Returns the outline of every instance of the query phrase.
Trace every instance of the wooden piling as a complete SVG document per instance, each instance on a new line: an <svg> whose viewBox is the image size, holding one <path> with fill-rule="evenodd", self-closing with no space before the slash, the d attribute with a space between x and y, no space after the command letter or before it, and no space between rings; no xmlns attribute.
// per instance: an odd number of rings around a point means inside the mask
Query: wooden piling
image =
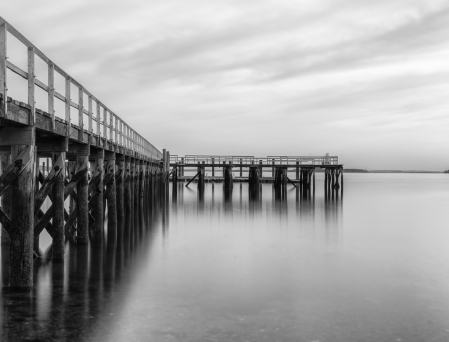
<svg viewBox="0 0 449 342"><path fill-rule="evenodd" d="M232 166L231 161L229 164L225 164L224 167L224 186L225 190L229 190L232 188L233 184L232 170Z"/></svg>
<svg viewBox="0 0 449 342"><path fill-rule="evenodd" d="M205 185L205 171L204 166L198 163L197 172L198 170L198 188L199 190L203 190Z"/></svg>
<svg viewBox="0 0 449 342"><path fill-rule="evenodd" d="M215 162L215 158L212 158L212 177L216 176L215 175L214 171L215 167L214 169Z"/></svg>
<svg viewBox="0 0 449 342"><path fill-rule="evenodd" d="M124 188L125 166L125 157L122 153L122 155L117 155L116 160L116 192L117 217L117 228L119 239L123 236L123 233L125 221L125 213L124 192Z"/></svg>
<svg viewBox="0 0 449 342"><path fill-rule="evenodd" d="M296 173L296 180L297 180L301 179L299 177L299 162L300 161L296 160L296 165L295 169Z"/></svg>
<svg viewBox="0 0 449 342"><path fill-rule="evenodd" d="M11 182L11 211L10 250L9 263L10 275L10 287L15 288L30 288L33 284L33 251L34 229L34 188L35 148L34 143L31 145L13 145L11 151L13 163L16 167L19 167L24 170Z"/></svg>
<svg viewBox="0 0 449 342"><path fill-rule="evenodd" d="M88 244L89 238L88 234L89 228L88 201L88 173L86 172L78 183L77 186L77 195L78 203L76 204L77 216L77 236L76 240L77 244L83 245ZM89 157L84 155L80 156L77 156L77 161L76 168L77 170L87 166L89 162Z"/></svg>
<svg viewBox="0 0 449 342"><path fill-rule="evenodd" d="M57 166L62 169L53 185L52 192L53 216L53 222L52 220L53 227L52 236L53 240L52 251L52 256L53 260L63 260L65 252L65 241L64 226L65 222L64 217L64 193L65 171L65 152L61 152L57 153L53 153L52 158L53 164L53 168L55 168L55 164L58 164L58 160L62 162Z"/></svg>
<svg viewBox="0 0 449 342"><path fill-rule="evenodd" d="M1 198L1 207L5 214L9 217L11 216L11 201L10 186L4 192ZM10 237L9 233L10 229L10 222L8 222L5 219L2 223L2 228L1 245L10 245ZM1 172L3 173L11 163L11 147L8 146L9 152L6 154L0 155L1 159L2 167Z"/></svg>
<svg viewBox="0 0 449 342"><path fill-rule="evenodd" d="M92 237L93 241L100 243L103 241L104 225L103 205L104 197L104 190L105 186L104 181L105 174L104 163L104 151L105 150L101 149L98 154L91 166L92 173L95 177L99 177L97 186L98 192L97 198L93 199L92 211L95 223L92 229Z"/></svg>
<svg viewBox="0 0 449 342"><path fill-rule="evenodd" d="M107 228L108 232L108 239L112 233L115 237L117 233L117 211L116 190L115 167L116 161L116 157L114 152L106 151L105 153L106 173L111 174L111 179L106 186L106 194L108 214Z"/></svg>

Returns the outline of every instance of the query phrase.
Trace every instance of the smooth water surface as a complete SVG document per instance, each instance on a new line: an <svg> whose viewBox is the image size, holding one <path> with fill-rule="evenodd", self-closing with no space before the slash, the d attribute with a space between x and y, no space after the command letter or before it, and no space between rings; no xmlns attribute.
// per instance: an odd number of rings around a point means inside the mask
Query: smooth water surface
<svg viewBox="0 0 449 342"><path fill-rule="evenodd" d="M35 285L31 294L14 294L4 291L1 298L1 340L66 341L297 341L449 341L449 176L441 174L345 174L344 198L324 201L323 174L317 174L315 199L302 199L292 185L288 185L287 201L275 201L271 184L263 184L261 199L249 201L248 184L235 182L232 193L224 193L222 184L207 183L204 194L200 196L194 183L187 188L178 183L177 196L173 197L171 185L168 200L155 206L144 227L136 228L126 241L107 240L103 248L68 247L65 265L54 264L48 260L36 260ZM7 255L5 247L2 251L2 283L7 283Z"/></svg>

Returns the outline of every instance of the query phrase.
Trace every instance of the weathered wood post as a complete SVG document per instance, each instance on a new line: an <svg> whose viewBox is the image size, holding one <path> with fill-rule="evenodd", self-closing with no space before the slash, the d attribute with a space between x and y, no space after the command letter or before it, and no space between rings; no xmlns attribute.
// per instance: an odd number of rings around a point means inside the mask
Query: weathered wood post
<svg viewBox="0 0 449 342"><path fill-rule="evenodd" d="M180 172L180 176L184 177L184 163L185 165L184 160L184 158L181 158L181 162L183 166L181 168Z"/></svg>
<svg viewBox="0 0 449 342"><path fill-rule="evenodd" d="M135 183L136 161L134 157L130 157L130 178L129 182L130 188L130 200L131 210L130 214L131 226L134 227L135 225L135 199L134 201L135 195L134 197L135 191Z"/></svg>
<svg viewBox="0 0 449 342"><path fill-rule="evenodd" d="M283 167L281 168L282 176L282 197L285 198L286 198L287 190L287 181L288 183L287 174L287 167Z"/></svg>
<svg viewBox="0 0 449 342"><path fill-rule="evenodd" d="M35 152L35 167L34 178L35 176L34 183L34 187L35 199L40 187L39 180L39 176L40 172L44 175L45 173L45 163L43 166L41 171L40 170L40 158L36 147ZM33 248L35 255L41 256L39 245L40 235L35 235L34 238L33 244Z"/></svg>
<svg viewBox="0 0 449 342"><path fill-rule="evenodd" d="M76 240L77 244L84 245L88 244L89 240L89 222L88 199L88 191L89 185L88 178L88 174L86 171L83 175L77 185L77 193L78 203L76 204L77 216L77 236ZM89 155L83 155L81 154L77 156L76 170L89 166Z"/></svg>
<svg viewBox="0 0 449 342"><path fill-rule="evenodd" d="M11 199L10 186L4 192L1 198L1 207L7 216L11 217ZM2 151L6 154L0 154L2 167L1 172L2 174L6 170L11 163L11 147L8 145L3 148L6 150ZM10 222L7 222L7 220L2 220L2 228L1 245L10 245L10 237L9 233L10 229Z"/></svg>
<svg viewBox="0 0 449 342"><path fill-rule="evenodd" d="M259 182L263 177L263 171L262 160L259 160L259 176L258 174Z"/></svg>
<svg viewBox="0 0 449 342"><path fill-rule="evenodd" d="M65 166L66 152L62 152L58 153L53 153L52 160L54 166L61 159L59 166L62 169L58 176L56 181L53 186L52 191L53 217L53 223L52 239L53 237L52 256L53 260L63 260L65 252L64 217L64 193L65 171Z"/></svg>
<svg viewBox="0 0 449 342"><path fill-rule="evenodd" d="M250 189L254 190L259 188L260 180L260 175L258 167L250 166L249 169L249 176L248 181Z"/></svg>
<svg viewBox="0 0 449 342"><path fill-rule="evenodd" d="M275 159L272 159L272 166L273 164L272 169L272 177L275 178Z"/></svg>
<svg viewBox="0 0 449 342"><path fill-rule="evenodd" d="M331 170L332 176L332 199L334 198L335 184L335 169L333 169Z"/></svg>
<svg viewBox="0 0 449 342"><path fill-rule="evenodd" d="M11 182L11 214L10 219L11 223L10 238L10 255L9 259L10 263L9 267L10 271L10 286L13 288L30 288L33 284L33 250L34 228L34 190L35 150L35 134L34 127L27 127L23 128L27 138L20 142L23 144L12 144L11 153L14 167L23 171Z"/></svg>
<svg viewBox="0 0 449 342"><path fill-rule="evenodd" d="M110 236L116 237L117 231L117 211L116 190L115 167L116 161L116 157L115 152L109 151L105 151L106 174L110 174L110 179L106 185L106 192L108 215L107 227L108 235L108 241Z"/></svg>
<svg viewBox="0 0 449 342"><path fill-rule="evenodd" d="M343 183L344 185L343 178L343 168L341 168L341 197L343 197Z"/></svg>
<svg viewBox="0 0 449 342"><path fill-rule="evenodd" d="M324 185L325 199L327 199L328 193L328 171L326 167L324 170Z"/></svg>
<svg viewBox="0 0 449 342"><path fill-rule="evenodd" d="M224 184L225 190L230 190L233 186L232 167L232 163L230 160L229 164L225 164L224 167Z"/></svg>
<svg viewBox="0 0 449 342"><path fill-rule="evenodd" d="M121 154L117 154L116 159L116 169L117 167L116 176L116 194L117 216L117 226L118 238L120 242L123 237L123 233L125 221L125 205L124 201L125 165L125 155Z"/></svg>
<svg viewBox="0 0 449 342"><path fill-rule="evenodd" d="M202 165L198 162L197 170L198 174L198 188L201 192L204 188L205 184L205 170L203 165Z"/></svg>
<svg viewBox="0 0 449 342"><path fill-rule="evenodd" d="M242 158L240 158L240 178L244 177L243 176L243 171L242 162Z"/></svg>
<svg viewBox="0 0 449 342"><path fill-rule="evenodd" d="M313 169L312 173L313 171L313 198L315 195L315 169Z"/></svg>
<svg viewBox="0 0 449 342"><path fill-rule="evenodd" d="M172 178L173 188L176 183L177 185L178 180L178 166L177 164L173 166L172 173Z"/></svg>
<svg viewBox="0 0 449 342"><path fill-rule="evenodd" d="M91 169L93 177L98 177L98 183L97 188L98 194L94 199L93 197L92 213L95 223L91 229L92 237L93 242L98 243L102 243L103 239L104 227L103 203L104 199L104 186L105 188L104 179L105 175L104 166L104 149L100 148L99 149L95 149L91 147L91 152L90 150L92 160L91 165Z"/></svg>
<svg viewBox="0 0 449 342"><path fill-rule="evenodd" d="M296 173L296 180L297 180L301 179L299 177L299 161L297 158L296 163L296 169L295 167Z"/></svg>
<svg viewBox="0 0 449 342"><path fill-rule="evenodd" d="M146 170L145 162L142 160L140 160L140 164L139 181L139 208L141 218L144 212L144 201L145 183L145 179L144 177Z"/></svg>
<svg viewBox="0 0 449 342"><path fill-rule="evenodd" d="M212 161L211 159L212 163L212 176L213 178L215 176L214 169L215 164L214 166L215 158L212 157Z"/></svg>

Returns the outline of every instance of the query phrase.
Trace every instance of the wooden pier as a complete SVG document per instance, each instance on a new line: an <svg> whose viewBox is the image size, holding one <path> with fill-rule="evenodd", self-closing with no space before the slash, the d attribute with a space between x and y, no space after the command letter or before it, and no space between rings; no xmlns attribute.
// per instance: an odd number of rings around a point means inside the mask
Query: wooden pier
<svg viewBox="0 0 449 342"><path fill-rule="evenodd" d="M336 157L294 157L272 156L257 158L250 156L171 156L165 149L161 152L132 128L110 108L49 58L0 16L0 221L2 228L2 245L9 245L9 284L11 289L29 289L33 284L33 260L41 255L39 236L44 230L52 237L51 256L54 262L64 260L65 243L69 242L81 250L87 250L86 245L102 244L107 230L107 239L114 241L129 236L138 236L138 229L145 224L145 218L156 200L168 201L169 174L173 182L188 181L187 186L194 180L198 181L199 200L203 200L204 182L211 180L224 182L225 198L230 198L234 181L248 181L252 200L260 199L260 182L273 181L276 197L285 198L287 184L299 185L305 197L315 193L315 169L325 169L325 198L343 191L343 168ZM27 69L23 70L8 59L8 39L14 39L26 49ZM7 95L18 83L7 81L12 74L22 80L27 99L24 103ZM45 63L46 80L36 78L36 58ZM56 87L56 77L63 80L63 91ZM64 107L63 114L55 112L57 105ZM192 169L196 175L189 176L184 173ZM37 90L45 95L45 100L37 96ZM173 199L177 196L177 187L173 187ZM205 172L211 169L211 178ZM295 177L288 177L293 170ZM270 176L263 175L268 169ZM221 177L217 172L221 168Z"/></svg>
<svg viewBox="0 0 449 342"><path fill-rule="evenodd" d="M64 248L66 240L77 245L102 243L106 219L108 235L123 236L125 230L136 229L143 212L155 196L164 196L168 177L168 151L161 152L139 134L99 99L49 58L0 16L0 194L1 198L0 217L2 228L2 244L9 244L10 276L10 288L29 289L33 283L33 258L40 255L39 236L45 229L52 238L52 257L55 261L64 259ZM9 39L17 40L26 48L27 70L23 70L9 61L7 48ZM8 96L9 88L14 84L7 82L11 72L24 80L24 90L27 94L27 102L20 102ZM45 62L48 72L46 81L35 77L35 58ZM46 103L41 104L47 111L40 110L36 94L38 88L46 92ZM62 77L65 81L65 90L63 95L55 89L55 77ZM57 101L63 102L64 117L56 116L55 109ZM48 209L44 212L43 205L47 200ZM73 88L77 89L76 94L71 93Z"/></svg>
<svg viewBox="0 0 449 342"><path fill-rule="evenodd" d="M176 177L171 178L172 182L186 181L188 185L198 177L198 187L202 189L206 181L223 182L225 189L231 189L233 181L248 182L250 187L254 189L262 182L273 182L275 193L282 197L286 192L286 187L289 183L296 187L298 183L305 196L313 195L315 191L315 171L321 168L324 172L324 184L325 198L330 198L343 194L343 165L338 163L338 156L277 156L259 157L249 156L187 155L182 157L173 154L170 158L170 165ZM186 171L196 170L196 175L192 177L184 175ZM211 177L206 176L207 169L211 172ZM221 176L215 172L221 168ZM291 179L288 175L289 172L294 174ZM270 175L266 176L267 170ZM233 170L237 175L235 177Z"/></svg>

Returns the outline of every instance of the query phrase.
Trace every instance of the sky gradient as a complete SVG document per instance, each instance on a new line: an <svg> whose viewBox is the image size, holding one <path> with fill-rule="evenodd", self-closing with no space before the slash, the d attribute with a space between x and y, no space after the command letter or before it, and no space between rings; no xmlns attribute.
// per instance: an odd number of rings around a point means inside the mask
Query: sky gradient
<svg viewBox="0 0 449 342"><path fill-rule="evenodd" d="M0 4L0 14L56 63L71 75L160 150L167 148L173 154L272 155L337 155L346 168L424 170L447 170L449 164L449 0L325 0L258 0L212 1L208 0L98 1L55 2L15 0ZM46 104L36 106L45 110Z"/></svg>

